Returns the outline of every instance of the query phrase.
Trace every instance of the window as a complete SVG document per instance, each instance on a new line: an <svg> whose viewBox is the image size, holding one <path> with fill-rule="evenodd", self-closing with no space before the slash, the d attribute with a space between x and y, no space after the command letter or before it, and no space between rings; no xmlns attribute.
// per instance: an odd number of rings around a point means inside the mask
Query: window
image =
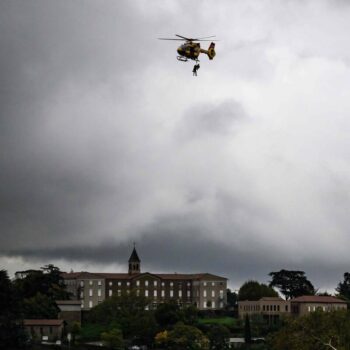
<svg viewBox="0 0 350 350"><path fill-rule="evenodd" d="M212 297L215 297L215 291L213 289L211 295L212 293Z"/></svg>
<svg viewBox="0 0 350 350"><path fill-rule="evenodd" d="M138 279L136 282L136 286L140 286L140 281Z"/></svg>
<svg viewBox="0 0 350 350"><path fill-rule="evenodd" d="M165 297L165 290L161 290L161 297Z"/></svg>
<svg viewBox="0 0 350 350"><path fill-rule="evenodd" d="M89 289L89 296L92 297L93 295L93 289Z"/></svg>
<svg viewBox="0 0 350 350"><path fill-rule="evenodd" d="M91 279L89 282L90 287L91 286L93 285L93 281Z"/></svg>
<svg viewBox="0 0 350 350"><path fill-rule="evenodd" d="M81 304L81 308L84 308L84 301L82 300Z"/></svg>
<svg viewBox="0 0 350 350"><path fill-rule="evenodd" d="M102 281L100 279L98 282L98 286L101 286L102 285Z"/></svg>
<svg viewBox="0 0 350 350"><path fill-rule="evenodd" d="M118 286L121 286L121 281L118 281Z"/></svg>
<svg viewBox="0 0 350 350"><path fill-rule="evenodd" d="M207 282L203 282L203 286L206 286L207 284Z"/></svg>
<svg viewBox="0 0 350 350"><path fill-rule="evenodd" d="M182 290L179 290L178 293L178 295L181 299L182 295Z"/></svg>
<svg viewBox="0 0 350 350"><path fill-rule="evenodd" d="M220 298L223 298L224 294L224 291L222 290L220 290L219 294L220 292Z"/></svg>
<svg viewBox="0 0 350 350"><path fill-rule="evenodd" d="M137 290L136 292L136 296L140 296L140 290Z"/></svg>
<svg viewBox="0 0 350 350"><path fill-rule="evenodd" d="M311 306L308 306L308 312L311 312Z"/></svg>
<svg viewBox="0 0 350 350"><path fill-rule="evenodd" d="M91 299L89 302L89 308L92 308L93 307L93 303Z"/></svg>
<svg viewBox="0 0 350 350"><path fill-rule="evenodd" d="M280 305L277 305L277 311L280 311Z"/></svg>
<svg viewBox="0 0 350 350"><path fill-rule="evenodd" d="M148 280L145 280L145 286L148 286Z"/></svg>
<svg viewBox="0 0 350 350"><path fill-rule="evenodd" d="M170 297L173 297L173 293L174 294L172 289L171 291L170 289Z"/></svg>
<svg viewBox="0 0 350 350"><path fill-rule="evenodd" d="M173 282L170 282L170 287L173 287Z"/></svg>
<svg viewBox="0 0 350 350"><path fill-rule="evenodd" d="M187 286L190 287L191 283L189 282L187 282Z"/></svg>
<svg viewBox="0 0 350 350"><path fill-rule="evenodd" d="M203 297L207 297L207 291L205 290L203 290Z"/></svg>
<svg viewBox="0 0 350 350"><path fill-rule="evenodd" d="M191 295L191 291L189 290L187 290L187 297L189 298Z"/></svg>
<svg viewBox="0 0 350 350"><path fill-rule="evenodd" d="M117 291L117 295L120 296L121 296L121 290L119 288Z"/></svg>
<svg viewBox="0 0 350 350"><path fill-rule="evenodd" d="M221 300L220 304L220 308L223 308L224 306L223 302Z"/></svg>
<svg viewBox="0 0 350 350"><path fill-rule="evenodd" d="M82 290L80 293L80 298L83 299L84 297L84 293Z"/></svg>
<svg viewBox="0 0 350 350"><path fill-rule="evenodd" d="M265 311L265 305L263 305L263 311Z"/></svg>
<svg viewBox="0 0 350 350"><path fill-rule="evenodd" d="M111 297L113 293L113 292L110 288L109 293L110 298Z"/></svg>
<svg viewBox="0 0 350 350"><path fill-rule="evenodd" d="M101 297L102 294L101 289L98 289L98 297Z"/></svg>
<svg viewBox="0 0 350 350"><path fill-rule="evenodd" d="M113 284L113 282L111 280L109 283L109 286L112 286Z"/></svg>
<svg viewBox="0 0 350 350"><path fill-rule="evenodd" d="M130 286L130 282L128 280L126 284L128 285L126 286Z"/></svg>
<svg viewBox="0 0 350 350"><path fill-rule="evenodd" d="M212 301L212 308L215 308L215 301Z"/></svg>
<svg viewBox="0 0 350 350"><path fill-rule="evenodd" d="M207 306L207 302L205 300L203 303L203 308L206 308Z"/></svg>
<svg viewBox="0 0 350 350"><path fill-rule="evenodd" d="M157 297L157 290L154 290L154 294L153 292L154 295L152 296Z"/></svg>
<svg viewBox="0 0 350 350"><path fill-rule="evenodd" d="M155 288L157 285L157 281L155 280L153 283Z"/></svg>
<svg viewBox="0 0 350 350"><path fill-rule="evenodd" d="M80 281L80 286L83 287L84 287L84 281Z"/></svg>
<svg viewBox="0 0 350 350"><path fill-rule="evenodd" d="M285 311L288 312L288 305L285 305Z"/></svg>
<svg viewBox="0 0 350 350"><path fill-rule="evenodd" d="M161 282L161 286L164 287L165 286L165 282Z"/></svg>
<svg viewBox="0 0 350 350"><path fill-rule="evenodd" d="M215 282L212 282L211 285L214 286L215 286Z"/></svg>
<svg viewBox="0 0 350 350"><path fill-rule="evenodd" d="M149 293L148 295L148 290L145 290L145 297L148 297Z"/></svg>

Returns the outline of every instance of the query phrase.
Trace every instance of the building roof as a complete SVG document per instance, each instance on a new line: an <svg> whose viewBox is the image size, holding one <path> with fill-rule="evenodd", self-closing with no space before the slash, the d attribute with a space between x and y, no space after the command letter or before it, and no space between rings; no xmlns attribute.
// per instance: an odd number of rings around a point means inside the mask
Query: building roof
<svg viewBox="0 0 350 350"><path fill-rule="evenodd" d="M346 301L343 300L332 296L301 296L291 300L291 302L302 303L339 303L346 304Z"/></svg>
<svg viewBox="0 0 350 350"><path fill-rule="evenodd" d="M64 321L63 320L53 319L24 319L24 325L27 326L60 326L62 325Z"/></svg>
<svg viewBox="0 0 350 350"><path fill-rule="evenodd" d="M286 301L280 297L263 297L259 300L264 301Z"/></svg>
<svg viewBox="0 0 350 350"><path fill-rule="evenodd" d="M136 248L134 247L130 257L128 261L131 262L140 262L140 260L136 251Z"/></svg>
<svg viewBox="0 0 350 350"><path fill-rule="evenodd" d="M81 300L57 300L54 302L58 305L81 305Z"/></svg>

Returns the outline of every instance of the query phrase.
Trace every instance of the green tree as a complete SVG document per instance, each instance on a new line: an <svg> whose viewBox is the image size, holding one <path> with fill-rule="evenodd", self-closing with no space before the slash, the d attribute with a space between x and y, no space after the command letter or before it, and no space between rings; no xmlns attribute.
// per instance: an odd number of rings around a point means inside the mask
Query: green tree
<svg viewBox="0 0 350 350"><path fill-rule="evenodd" d="M181 310L180 311L180 318L183 323L187 325L194 325L197 323L198 319L198 309L194 305L190 305L186 307L185 307Z"/></svg>
<svg viewBox="0 0 350 350"><path fill-rule="evenodd" d="M306 316L294 319L289 319L284 327L269 337L268 342L273 350L324 350L328 349L339 350L348 350L350 343L350 314L345 310L339 310L330 312L316 311Z"/></svg>
<svg viewBox="0 0 350 350"><path fill-rule="evenodd" d="M183 323L177 323L174 327L168 334L168 347L171 349L187 349L192 350L209 349L209 341L207 337L197 328L193 326L184 325Z"/></svg>
<svg viewBox="0 0 350 350"><path fill-rule="evenodd" d="M227 289L227 304L228 306L233 308L237 306L238 296L239 295L235 292L233 292L229 289Z"/></svg>
<svg viewBox="0 0 350 350"><path fill-rule="evenodd" d="M90 310L88 318L88 321L92 323L108 326L112 324L118 324L125 338L129 338L133 337L136 343L148 344L152 344L157 329L157 325L152 311L147 310L150 302L147 298L140 296L136 296L135 293L132 293L121 296L116 296L107 299L103 302Z"/></svg>
<svg viewBox="0 0 350 350"><path fill-rule="evenodd" d="M27 338L21 321L21 317L19 300L7 273L5 270L0 270L0 349L19 348L24 346Z"/></svg>
<svg viewBox="0 0 350 350"><path fill-rule="evenodd" d="M350 300L350 273L346 272L345 274L344 272L344 278L343 282L339 282L338 286L337 286L336 290L339 294L339 296L344 298L348 300Z"/></svg>
<svg viewBox="0 0 350 350"><path fill-rule="evenodd" d="M244 336L245 342L246 344L250 344L252 341L251 331L250 320L248 315L245 316L244 332Z"/></svg>
<svg viewBox="0 0 350 350"><path fill-rule="evenodd" d="M163 303L158 306L155 312L155 318L157 322L161 328L166 328L175 324L181 320L181 311L179 305L175 302L166 302L168 303Z"/></svg>
<svg viewBox="0 0 350 350"><path fill-rule="evenodd" d="M109 349L114 349L119 350L124 349L124 344L123 337L122 333L120 329L115 328L107 332L103 332L101 335L101 339Z"/></svg>
<svg viewBox="0 0 350 350"><path fill-rule="evenodd" d="M246 282L240 287L238 294L238 299L242 301L245 300L251 300L253 301L261 299L263 297L278 297L278 293L271 287L268 286L264 284L260 284L260 283L256 281L251 280Z"/></svg>
<svg viewBox="0 0 350 350"><path fill-rule="evenodd" d="M210 348L213 350L225 350L229 349L229 343L230 333L226 326L215 324L214 325L210 325L210 327L206 334L209 339L210 343Z"/></svg>
<svg viewBox="0 0 350 350"><path fill-rule="evenodd" d="M283 270L283 269L277 272L272 272L268 275L272 277L272 279L269 286L278 288L283 295L288 299L295 298L304 295L314 295L316 292L314 287L305 275L305 272L301 271Z"/></svg>
<svg viewBox="0 0 350 350"><path fill-rule="evenodd" d="M58 314L58 309L56 305L51 298L38 292L35 296L23 300L22 308L23 312L24 318L35 319L52 319L57 318Z"/></svg>

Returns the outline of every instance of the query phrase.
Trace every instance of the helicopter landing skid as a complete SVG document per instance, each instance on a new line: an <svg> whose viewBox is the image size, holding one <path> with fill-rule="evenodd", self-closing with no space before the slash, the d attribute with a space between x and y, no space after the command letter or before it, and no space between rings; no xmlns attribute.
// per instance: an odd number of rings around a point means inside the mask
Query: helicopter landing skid
<svg viewBox="0 0 350 350"><path fill-rule="evenodd" d="M187 62L189 60L186 58L181 56L177 56L177 60L184 62Z"/></svg>

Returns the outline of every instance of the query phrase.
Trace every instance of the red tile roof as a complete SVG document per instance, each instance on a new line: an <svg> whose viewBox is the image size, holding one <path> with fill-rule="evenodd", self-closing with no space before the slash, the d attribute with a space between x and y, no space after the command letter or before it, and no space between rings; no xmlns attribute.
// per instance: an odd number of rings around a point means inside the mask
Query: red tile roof
<svg viewBox="0 0 350 350"><path fill-rule="evenodd" d="M292 299L291 298L291 302L304 303L342 303L346 304L346 301L337 298L332 296L302 296Z"/></svg>
<svg viewBox="0 0 350 350"><path fill-rule="evenodd" d="M203 280L207 279L212 280L228 280L226 278L208 273L186 274L175 273L171 274L166 274L150 273L148 272L136 274L120 273L100 273L78 272L74 272L72 273L62 273L62 277L65 279L88 278L96 278L117 279L121 279L128 280L145 275L149 274L162 279L181 280Z"/></svg>
<svg viewBox="0 0 350 350"><path fill-rule="evenodd" d="M53 319L24 319L24 325L27 326L60 326L62 325L64 321L63 320Z"/></svg>

